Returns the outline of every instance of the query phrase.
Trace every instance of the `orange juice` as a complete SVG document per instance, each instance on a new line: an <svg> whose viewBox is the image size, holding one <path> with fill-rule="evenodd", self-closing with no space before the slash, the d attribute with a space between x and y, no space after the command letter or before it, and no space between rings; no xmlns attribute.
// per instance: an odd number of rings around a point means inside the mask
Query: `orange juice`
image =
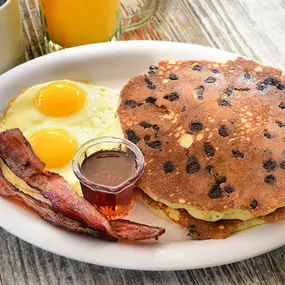
<svg viewBox="0 0 285 285"><path fill-rule="evenodd" d="M120 0L40 0L41 11L45 20L50 40L55 43L63 47L70 47L100 42L105 42L111 40L115 35L119 26L119 18Z"/></svg>

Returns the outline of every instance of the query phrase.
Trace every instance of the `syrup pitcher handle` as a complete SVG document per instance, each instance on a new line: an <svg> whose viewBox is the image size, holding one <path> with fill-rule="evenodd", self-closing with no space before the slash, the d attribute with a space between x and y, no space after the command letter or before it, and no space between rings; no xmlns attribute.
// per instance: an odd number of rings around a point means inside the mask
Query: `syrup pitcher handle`
<svg viewBox="0 0 285 285"><path fill-rule="evenodd" d="M139 11L132 15L123 18L123 26L122 28L123 32L128 32L136 29L140 27L150 20L149 19L153 16L157 9L159 0L147 0L144 6L139 9Z"/></svg>

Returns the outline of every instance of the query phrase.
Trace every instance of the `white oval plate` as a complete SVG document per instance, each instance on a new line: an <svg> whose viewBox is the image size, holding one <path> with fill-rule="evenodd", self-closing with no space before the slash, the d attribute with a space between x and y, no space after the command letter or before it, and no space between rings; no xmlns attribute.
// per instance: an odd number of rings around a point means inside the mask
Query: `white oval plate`
<svg viewBox="0 0 285 285"><path fill-rule="evenodd" d="M136 221L159 226L166 227L166 234L157 241L134 243L114 243L97 240L93 238L68 232L57 228L49 224L28 209L7 199L0 197L0 226L11 233L28 242L41 248L60 255L81 261L99 265L129 269L148 270L176 270L200 268L225 264L249 258L272 250L285 244L285 221L256 227L233 235L225 240L193 241L179 228L157 217L142 205L138 205L130 218ZM164 42L133 41L129 42L106 43L74 48L48 55L31 61L15 68L0 77L0 102L3 109L11 98L17 95L21 89L46 81L60 79L86 80L113 88L119 91L131 76L147 72L150 65L155 64L164 59L174 60L193 59L202 59L218 61L223 61L236 58L236 55L223 51L201 46L187 44Z"/></svg>

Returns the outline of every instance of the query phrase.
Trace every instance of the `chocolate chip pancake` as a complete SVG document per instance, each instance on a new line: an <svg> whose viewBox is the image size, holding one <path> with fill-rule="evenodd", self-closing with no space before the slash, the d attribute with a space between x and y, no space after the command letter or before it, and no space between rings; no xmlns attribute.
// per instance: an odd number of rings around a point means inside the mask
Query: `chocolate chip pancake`
<svg viewBox="0 0 285 285"><path fill-rule="evenodd" d="M139 182L139 187L153 199L175 209L185 209L195 218L208 221L216 221L222 219L233 219L246 220L266 215L285 205L285 82L279 69L264 66L249 60L239 58L234 61L219 63L204 61L161 61L158 67L152 65L148 74L132 77L121 93L121 102L118 112L125 137L138 145L144 153L146 162L145 171Z"/></svg>
<svg viewBox="0 0 285 285"><path fill-rule="evenodd" d="M285 207L280 208L273 212L265 216L260 217L251 219L246 221L236 220L238 219L230 220L221 220L214 222L210 222L197 219L193 217L184 209L174 209L163 204L163 203L155 201L146 194L143 191L140 195L140 200L148 207L157 215L185 229L192 238L201 240L206 239L224 239L230 236L234 232L240 231L259 225L266 223L273 223L285 219Z"/></svg>

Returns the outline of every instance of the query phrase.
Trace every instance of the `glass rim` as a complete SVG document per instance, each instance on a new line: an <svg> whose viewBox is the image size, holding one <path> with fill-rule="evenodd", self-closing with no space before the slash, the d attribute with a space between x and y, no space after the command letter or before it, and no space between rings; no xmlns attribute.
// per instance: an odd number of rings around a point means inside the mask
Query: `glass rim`
<svg viewBox="0 0 285 285"><path fill-rule="evenodd" d="M126 139L113 136L101 136L90 140L85 143L78 149L73 158L72 163L73 172L82 184L89 188L90 188L94 191L96 191L108 193L117 194L121 192L129 186L135 183L140 177L143 171L144 167L144 157L141 151L135 144L130 141ZM81 169L80 160L83 154L92 147L103 143L118 143L122 144L132 151L135 155L137 163L136 170L134 174L129 178L120 184L116 186L109 186L91 181L82 174Z"/></svg>

